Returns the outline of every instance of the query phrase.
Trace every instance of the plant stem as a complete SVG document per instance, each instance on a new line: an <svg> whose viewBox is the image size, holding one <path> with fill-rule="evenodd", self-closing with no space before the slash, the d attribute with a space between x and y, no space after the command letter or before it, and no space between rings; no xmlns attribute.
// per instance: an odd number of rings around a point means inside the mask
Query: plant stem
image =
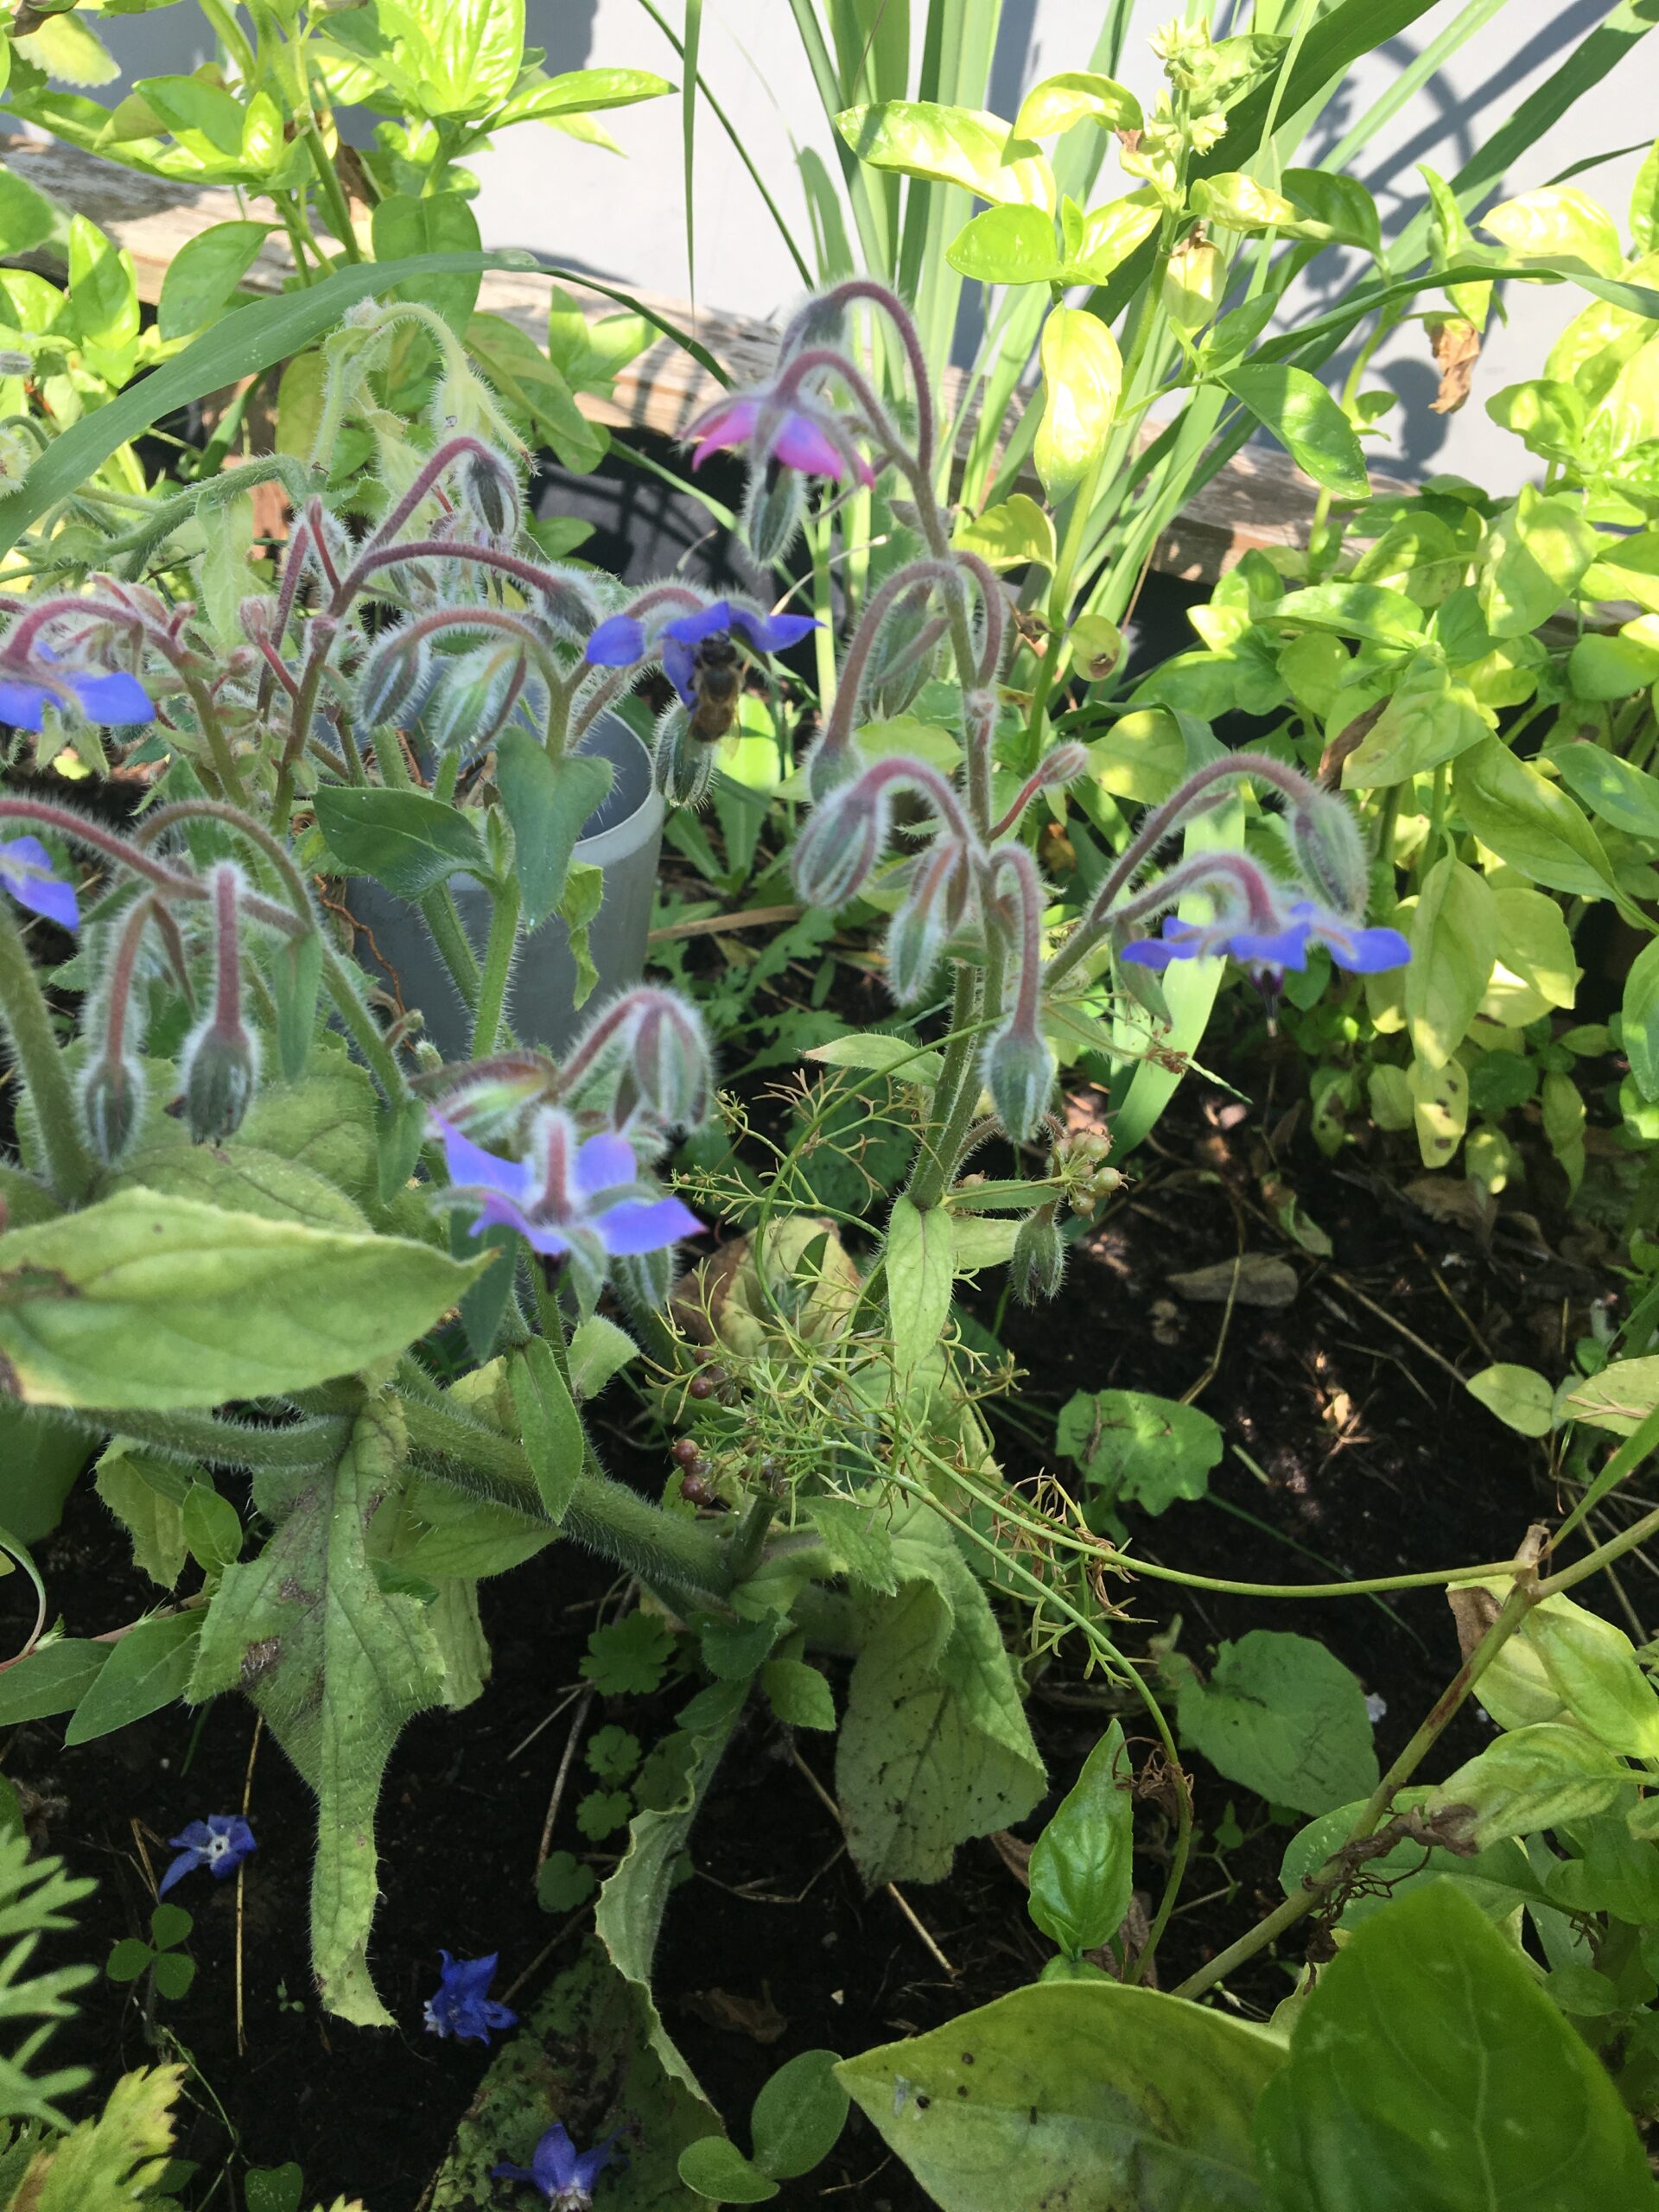
<svg viewBox="0 0 1659 2212"><path fill-rule="evenodd" d="M906 1192L921 1210L938 1204L946 1189L954 1156L949 1150L953 1132L964 1133L968 1123L963 1100L973 1078L973 1057L977 1041L981 979L974 967L964 962L957 964L950 1020L951 1041L946 1047L944 1065L932 1098L932 1127L922 1135Z"/></svg>
<svg viewBox="0 0 1659 2212"><path fill-rule="evenodd" d="M85 1409L63 1416L99 1434L115 1432L163 1452L231 1469L300 1471L335 1463L349 1440L353 1423L350 1415L328 1414L283 1426L254 1426L222 1421L210 1412L174 1409L165 1411Z"/></svg>
<svg viewBox="0 0 1659 2212"><path fill-rule="evenodd" d="M462 925L454 897L447 884L442 884L422 898L417 903L457 992L468 1009L475 1012L479 1007L482 985L477 958Z"/></svg>
<svg viewBox="0 0 1659 2212"><path fill-rule="evenodd" d="M588 1467L581 1473L559 1532L605 1555L648 1583L665 1583L720 1594L730 1585L721 1537L691 1520L669 1515L626 1487ZM401 1404L412 1446L471 1469L511 1494L512 1503L533 1520L545 1519L528 1459L516 1440L466 1421L445 1408L406 1397Z"/></svg>
<svg viewBox="0 0 1659 2212"><path fill-rule="evenodd" d="M472 1049L474 1059L487 1058L495 1049L517 945L522 894L516 874L508 874L494 889L492 920L478 999Z"/></svg>
<svg viewBox="0 0 1659 2212"><path fill-rule="evenodd" d="M750 1497L728 1543L727 1569L733 1587L748 1580L759 1564L766 1537L777 1510L778 1500L761 1492Z"/></svg>
<svg viewBox="0 0 1659 2212"><path fill-rule="evenodd" d="M1478 1681L1537 1602L1542 1586L1529 1571L1516 1581L1503 1607L1368 1801L1344 1846L1369 1838L1387 1819L1394 1793L1403 1785L1465 1701ZM1306 1881L1275 1910L1178 1987L1173 1994L1191 1998L1198 1996L1269 1944L1321 1902L1331 1888Z"/></svg>
<svg viewBox="0 0 1659 2212"><path fill-rule="evenodd" d="M335 1007L389 1100L399 1103L410 1096L409 1085L372 1014L360 1001L347 969L325 935L323 938L324 980Z"/></svg>
<svg viewBox="0 0 1659 2212"><path fill-rule="evenodd" d="M0 1019L10 1039L13 1058L33 1109L54 1195L70 1205L83 1198L96 1173L95 1160L83 1141L67 1070L58 1047L48 1008L27 947L7 905L0 901Z"/></svg>
<svg viewBox="0 0 1659 2212"><path fill-rule="evenodd" d="M334 163L326 149L314 113L307 112L303 130L327 211L328 220L350 264L359 264L364 259L353 231L347 201Z"/></svg>

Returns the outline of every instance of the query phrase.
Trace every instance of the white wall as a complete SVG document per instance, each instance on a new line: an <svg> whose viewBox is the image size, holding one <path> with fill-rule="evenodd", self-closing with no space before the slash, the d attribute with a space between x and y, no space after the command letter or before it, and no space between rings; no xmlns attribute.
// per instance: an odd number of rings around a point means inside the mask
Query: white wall
<svg viewBox="0 0 1659 2212"><path fill-rule="evenodd" d="M661 100L606 118L627 162L535 124L518 126L479 161L480 220L487 244L530 245L624 283L683 297L688 294L678 100ZM1607 11L1607 0L1510 0L1356 162L1392 227L1421 204L1419 160L1452 175ZM1379 465L1409 475L1450 468L1503 490L1530 474L1529 456L1486 417L1483 399L1504 384L1540 371L1550 338L1584 299L1566 289L1510 287L1510 327L1492 331L1470 404L1451 418L1428 412L1437 381L1414 326L1396 335L1376 363L1376 374L1400 394L1387 441L1371 448ZM811 258L794 154L801 143L816 146L834 172L834 151L786 0L705 0L701 67ZM710 306L767 316L798 294L800 282L785 248L723 131L705 109L699 115L696 179L696 296ZM1543 183L1577 159L1635 143L1659 125L1659 36L1651 38L1527 153L1508 180L1510 191ZM552 69L600 64L652 67L678 81L678 58L637 0L527 0L531 42L545 46ZM1005 0L994 105L1011 116L1025 84L1085 60L1103 15L1101 0ZM1311 142L1311 159L1336 141L1371 98L1455 18L1460 0L1442 0L1411 31L1363 63ZM192 66L193 10L102 21L100 29L136 73ZM1176 8L1176 0L1146 0L1124 72L1147 95L1159 81L1144 36ZM1640 155L1631 154L1578 180L1622 217ZM670 22L682 20L682 0L658 0ZM1099 196L1116 189L1109 162Z"/></svg>

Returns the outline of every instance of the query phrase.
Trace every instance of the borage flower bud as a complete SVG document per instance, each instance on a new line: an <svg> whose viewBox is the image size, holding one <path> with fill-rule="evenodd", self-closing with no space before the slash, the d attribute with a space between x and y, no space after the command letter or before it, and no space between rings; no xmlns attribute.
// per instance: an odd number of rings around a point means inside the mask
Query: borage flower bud
<svg viewBox="0 0 1659 2212"><path fill-rule="evenodd" d="M697 738L685 708L675 699L658 718L653 741L652 761L653 779L668 805L699 807L706 799L712 782L715 763L715 747Z"/></svg>
<svg viewBox="0 0 1659 2212"><path fill-rule="evenodd" d="M487 745L497 734L522 690L525 672L524 655L515 645L493 642L451 658L438 660L435 680L421 711L421 729L427 741L439 753L458 745L469 751Z"/></svg>
<svg viewBox="0 0 1659 2212"><path fill-rule="evenodd" d="M965 873L963 855L955 840L947 840L916 863L909 896L893 918L887 938L889 988L900 1004L912 1003L921 997L937 967L953 924L951 893L957 877Z"/></svg>
<svg viewBox="0 0 1659 2212"><path fill-rule="evenodd" d="M992 1040L983 1058L982 1077L999 1122L1012 1142L1026 1141L1039 1128L1047 1107L1057 1071L1053 1053L1035 1030L1021 1024L1017 1018L1009 1021Z"/></svg>
<svg viewBox="0 0 1659 2212"><path fill-rule="evenodd" d="M456 481L462 499L490 537L505 541L516 537L522 520L518 474L506 460L493 449L469 447L463 452Z"/></svg>
<svg viewBox="0 0 1659 2212"><path fill-rule="evenodd" d="M366 658L358 680L355 720L365 729L411 721L417 716L435 677L431 654L424 639L410 644L397 631L378 643Z"/></svg>
<svg viewBox="0 0 1659 2212"><path fill-rule="evenodd" d="M212 1012L188 1038L181 1058L185 1116L194 1142L223 1141L239 1127L257 1086L259 1066L258 1044L243 1020L239 902L243 887L241 873L232 863L219 862L208 873L207 882L213 914L215 985Z"/></svg>
<svg viewBox="0 0 1659 2212"><path fill-rule="evenodd" d="M626 1310L633 1313L658 1313L666 1307L675 1277L675 1255L671 1245L647 1253L613 1255L610 1270L612 1285Z"/></svg>
<svg viewBox="0 0 1659 2212"><path fill-rule="evenodd" d="M1366 908L1370 869L1363 836L1351 809L1341 797L1309 785L1297 799L1287 804L1281 817L1285 836L1299 869L1329 906L1345 914L1363 917Z"/></svg>
<svg viewBox="0 0 1659 2212"><path fill-rule="evenodd" d="M257 1042L245 1028L227 1032L211 1023L194 1033L185 1049L183 1065L185 1112L193 1142L220 1142L229 1138L240 1125L257 1086L259 1061Z"/></svg>
<svg viewBox="0 0 1659 2212"><path fill-rule="evenodd" d="M142 1121L146 1093L142 1063L131 1056L113 1057L103 1053L83 1071L77 1097L83 1125L93 1151L105 1166L114 1167L125 1156Z"/></svg>
<svg viewBox="0 0 1659 2212"><path fill-rule="evenodd" d="M804 481L796 471L771 463L750 471L741 518L742 535L758 567L769 569L790 552L801 531L805 508Z"/></svg>
<svg viewBox="0 0 1659 2212"><path fill-rule="evenodd" d="M828 732L811 750L805 771L810 796L816 805L823 806L835 793L856 779L867 764L855 744L850 741L837 745L830 742Z"/></svg>
<svg viewBox="0 0 1659 2212"><path fill-rule="evenodd" d="M1015 1295L1027 1306L1052 1298L1060 1288L1064 1275L1065 1252L1064 1241L1056 1225L1052 1206L1044 1206L1029 1215L1020 1223L1011 1262L1010 1279Z"/></svg>
<svg viewBox="0 0 1659 2212"><path fill-rule="evenodd" d="M817 808L798 840L791 869L798 892L804 904L834 912L849 903L866 885L880 859L887 841L890 817L884 791L870 791L867 778L843 786Z"/></svg>
<svg viewBox="0 0 1659 2212"><path fill-rule="evenodd" d="M653 991L639 995L644 1001L632 1031L630 1050L631 1071L642 1099L652 1115L667 1127L697 1127L708 1115L712 1070L710 1053L700 1019L689 1005L666 993Z"/></svg>
<svg viewBox="0 0 1659 2212"><path fill-rule="evenodd" d="M937 666L938 645L947 626L945 618L930 612L930 587L925 583L904 595L880 629L858 702L860 719L887 720L903 714Z"/></svg>

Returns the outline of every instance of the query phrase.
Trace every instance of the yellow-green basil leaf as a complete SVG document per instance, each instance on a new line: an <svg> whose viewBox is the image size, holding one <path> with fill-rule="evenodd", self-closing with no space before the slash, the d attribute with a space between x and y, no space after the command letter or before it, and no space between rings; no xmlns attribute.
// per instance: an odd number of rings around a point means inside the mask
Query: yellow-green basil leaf
<svg viewBox="0 0 1659 2212"><path fill-rule="evenodd" d="M1347 416L1319 381L1306 371L1282 364L1255 363L1235 367L1218 379L1274 436L1315 482L1344 499L1369 498L1370 486L1357 437Z"/></svg>
<svg viewBox="0 0 1659 2212"><path fill-rule="evenodd" d="M1479 227L1499 239L1511 259L1522 263L1538 260L1579 265L1605 277L1618 278L1624 270L1624 256L1616 224L1606 210L1578 187L1568 185L1541 188L1501 203L1481 218Z"/></svg>
<svg viewBox="0 0 1659 2212"><path fill-rule="evenodd" d="M1417 1058L1429 1069L1441 1069L1465 1038L1486 990L1497 947L1499 922L1493 894L1483 875L1447 856L1436 862L1425 880L1411 921L1412 959L1406 970L1405 1002L1408 1033Z"/></svg>
<svg viewBox="0 0 1659 2212"><path fill-rule="evenodd" d="M1461 1141L1468 1122L1468 1079L1461 1063L1452 1058L1436 1069L1415 1057L1406 1071L1421 1159L1431 1168L1447 1166Z"/></svg>
<svg viewBox="0 0 1659 2212"><path fill-rule="evenodd" d="M970 220L948 247L946 257L950 265L969 278L997 286L1053 282L1058 277L1061 267L1052 218L1039 207L1003 206L988 208Z"/></svg>
<svg viewBox="0 0 1659 2212"><path fill-rule="evenodd" d="M1055 179L1046 159L1028 143L1011 135L1007 124L993 113L935 103L893 100L848 109L835 118L843 140L861 159L875 167L943 184L960 186L995 205L1029 205L1052 214L1056 203Z"/></svg>
<svg viewBox="0 0 1659 2212"><path fill-rule="evenodd" d="M1158 226L1162 211L1156 195L1148 186L1087 212L1073 237L1067 239L1065 265L1061 276L1065 283L1103 283Z"/></svg>
<svg viewBox="0 0 1659 2212"><path fill-rule="evenodd" d="M1535 631L1575 593L1598 550L1599 540L1576 505L1565 497L1547 497L1529 485L1521 491L1514 508L1494 524L1489 535L1478 596L1489 629L1495 638L1517 637Z"/></svg>
<svg viewBox="0 0 1659 2212"><path fill-rule="evenodd" d="M1034 445L1033 461L1051 502L1058 503L1075 491L1100 458L1111 429L1122 391L1122 361L1116 339L1108 327L1088 310L1062 307L1053 309L1044 326L1040 350L1044 384L1044 408Z"/></svg>
<svg viewBox="0 0 1659 2212"><path fill-rule="evenodd" d="M1092 120L1111 131L1141 129L1144 119L1140 104L1132 92L1110 78L1093 72L1068 72L1048 77L1032 88L1024 99L1013 128L1015 137L1033 140L1065 131L1082 120Z"/></svg>
<svg viewBox="0 0 1659 2212"><path fill-rule="evenodd" d="M1439 653L1426 650L1414 655L1378 719L1343 766L1343 784L1350 790L1395 785L1449 760L1486 738L1491 731L1466 685L1453 681Z"/></svg>
<svg viewBox="0 0 1659 2212"><path fill-rule="evenodd" d="M1606 896L1612 884L1611 868L1595 830L1573 800L1524 762L1516 760L1500 740L1491 738L1459 756L1452 771L1454 803L1470 830L1490 850L1536 883L1577 896Z"/></svg>

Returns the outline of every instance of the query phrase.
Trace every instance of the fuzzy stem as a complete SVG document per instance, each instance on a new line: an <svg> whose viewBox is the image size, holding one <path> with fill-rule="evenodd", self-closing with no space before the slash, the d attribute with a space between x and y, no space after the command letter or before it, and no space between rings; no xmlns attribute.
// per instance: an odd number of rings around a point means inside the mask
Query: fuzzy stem
<svg viewBox="0 0 1659 2212"><path fill-rule="evenodd" d="M301 1471L336 1463L349 1438L353 1424L350 1416L331 1414L280 1426L257 1426L223 1421L210 1412L174 1409L163 1412L125 1408L116 1410L82 1409L63 1416L92 1433L118 1433L163 1453L232 1470Z"/></svg>
<svg viewBox="0 0 1659 2212"><path fill-rule="evenodd" d="M609 1478L585 1469L579 1476L560 1531L650 1582L667 1582L720 1594L730 1585L720 1536L696 1522L670 1515ZM528 1459L517 1441L457 1417L449 1408L406 1398L402 1402L411 1445L474 1470L500 1484L531 1518L546 1518Z"/></svg>
<svg viewBox="0 0 1659 2212"><path fill-rule="evenodd" d="M493 893L492 920L480 988L472 1046L472 1058L484 1058L494 1051L517 947L522 896L517 874L508 874Z"/></svg>
<svg viewBox="0 0 1659 2212"><path fill-rule="evenodd" d="M32 1103L54 1192L69 1205L83 1198L96 1173L95 1162L82 1138L66 1067L60 1053L46 1001L21 933L5 901L0 901L0 1018L10 1038L14 1064Z"/></svg>
<svg viewBox="0 0 1659 2212"><path fill-rule="evenodd" d="M902 344L910 366L916 409L918 461L930 480L932 475L937 432L932 391L925 354L914 321L906 304L893 289L873 278L859 276L843 280L808 303L785 329L779 346L781 358L790 355L809 319L827 305L837 308L862 299L880 308Z"/></svg>
<svg viewBox="0 0 1659 2212"><path fill-rule="evenodd" d="M862 616L844 654L834 703L819 743L820 753L842 753L851 742L853 727L871 658L883 628L907 594L918 586L936 584L948 590L961 585L960 571L948 560L928 558L908 563L887 576L867 602Z"/></svg>

